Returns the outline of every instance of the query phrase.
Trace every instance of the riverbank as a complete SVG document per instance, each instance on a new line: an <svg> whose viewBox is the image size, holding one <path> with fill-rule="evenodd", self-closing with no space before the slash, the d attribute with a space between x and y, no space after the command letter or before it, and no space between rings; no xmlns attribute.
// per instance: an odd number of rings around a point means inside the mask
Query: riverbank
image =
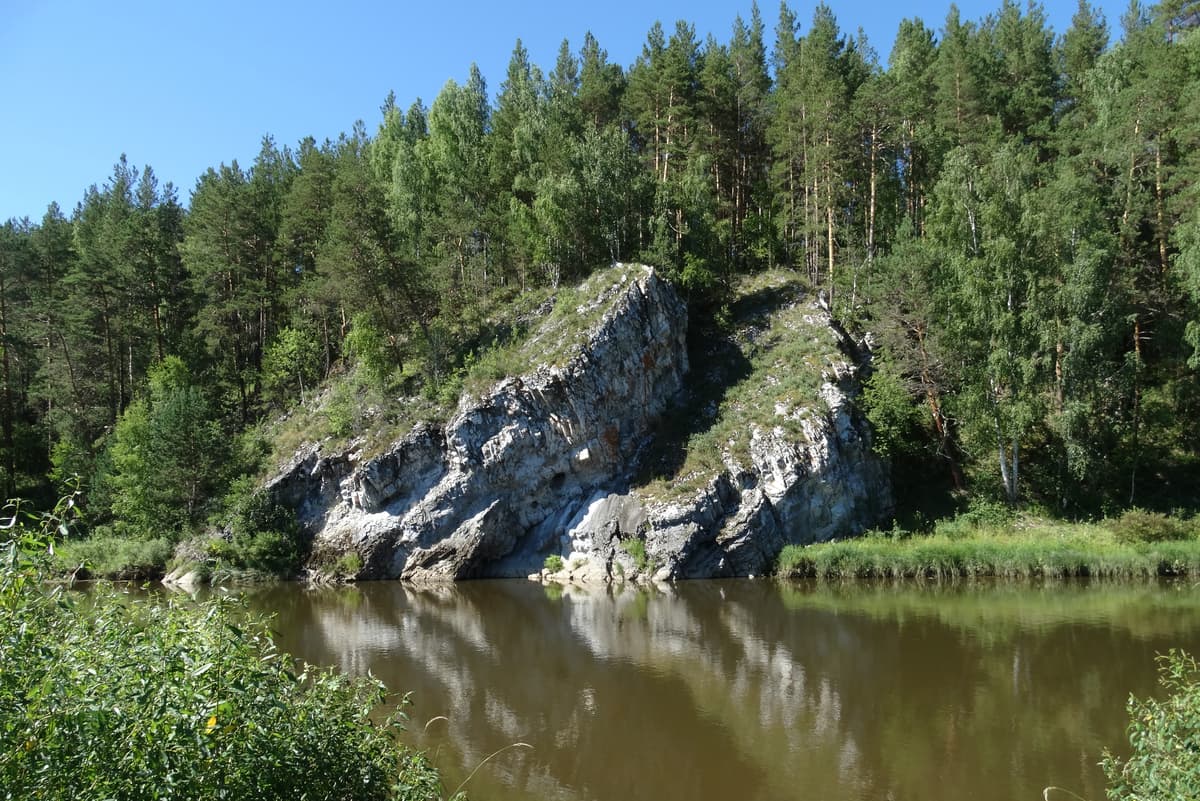
<svg viewBox="0 0 1200 801"><path fill-rule="evenodd" d="M904 531L872 532L858 538L783 549L776 562L777 577L828 580L895 578L1061 578L1080 577L1132 579L1160 576L1200 576L1200 520L1132 510L1115 518L1089 523L1065 522L1027 514L1012 516L967 514L937 522L929 534ZM166 574L174 552L167 540L145 541L112 537L64 541L56 546L53 569L58 575L109 580L159 580ZM240 569L212 557L198 559L205 579L260 582L280 579L280 574Z"/></svg>
<svg viewBox="0 0 1200 801"><path fill-rule="evenodd" d="M980 522L963 517L937 524L932 533L874 532L857 539L784 548L777 560L777 576L829 580L889 578L1025 578L1048 577L1139 578L1200 575L1200 526L1197 521L1133 510L1114 519L1093 523L1071 523L1020 515L1007 522Z"/></svg>

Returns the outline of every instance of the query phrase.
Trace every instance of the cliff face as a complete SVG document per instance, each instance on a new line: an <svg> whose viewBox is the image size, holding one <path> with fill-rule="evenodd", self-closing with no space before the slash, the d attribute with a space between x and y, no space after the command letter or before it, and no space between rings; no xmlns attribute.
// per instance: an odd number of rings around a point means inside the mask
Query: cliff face
<svg viewBox="0 0 1200 801"><path fill-rule="evenodd" d="M352 551L363 559L359 578L396 578L424 581L493 576L523 576L539 571L550 553L564 557L564 574L591 581L635 576L669 578L763 573L785 543L855 534L873 522L889 503L885 470L871 453L865 428L850 403L855 368L847 362L834 366L842 377L821 387L823 408L783 412L793 418L790 429L753 430L743 464L729 454L695 494L664 501L630 485L635 468L666 414L678 413L688 371L686 306L671 286L646 267L628 266L607 275L612 279L577 316L599 316L583 343L561 367L542 366L527 375L506 379L477 401L465 404L444 427L420 426L373 458L361 459L354 451L325 454L316 445L304 449L266 485L274 499L296 510L300 525L314 537L313 561L320 564ZM563 331L546 327L533 341L563 336Z"/></svg>

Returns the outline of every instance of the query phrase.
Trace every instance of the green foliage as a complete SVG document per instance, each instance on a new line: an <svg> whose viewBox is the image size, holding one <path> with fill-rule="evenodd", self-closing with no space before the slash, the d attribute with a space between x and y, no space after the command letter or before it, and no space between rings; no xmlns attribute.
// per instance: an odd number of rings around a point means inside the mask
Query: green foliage
<svg viewBox="0 0 1200 801"><path fill-rule="evenodd" d="M361 313L354 317L350 330L345 339L345 344L348 354L355 359L364 375L378 384L385 382L397 365L394 353L390 351L386 335L373 321L370 315Z"/></svg>
<svg viewBox="0 0 1200 801"><path fill-rule="evenodd" d="M111 488L112 512L130 536L146 539L164 538L177 541L203 520L205 504L222 486L230 455L227 441L202 390L191 383L191 377L180 359L170 356L151 374L151 397L131 403L119 419L109 447L110 473L104 478Z"/></svg>
<svg viewBox="0 0 1200 801"><path fill-rule="evenodd" d="M638 570L642 572L646 571L650 566L650 562L649 557L646 551L644 540L635 538L622 540L620 544L621 548L632 558Z"/></svg>
<svg viewBox="0 0 1200 801"><path fill-rule="evenodd" d="M544 561L544 569L552 573L559 573L564 567L564 560L559 554L549 554Z"/></svg>
<svg viewBox="0 0 1200 801"><path fill-rule="evenodd" d="M263 382L265 390L285 402L290 401L293 391L300 404L304 402L306 392L314 387L318 379L320 350L317 340L307 331L289 327L281 330L263 356Z"/></svg>
<svg viewBox="0 0 1200 801"><path fill-rule="evenodd" d="M225 566L285 578L295 575L305 555L307 544L302 541L293 511L273 502L266 492L256 486L251 479L246 478L235 482L226 500L228 515L226 529L229 537L212 539L209 544L209 554Z"/></svg>
<svg viewBox="0 0 1200 801"><path fill-rule="evenodd" d="M812 561L806 556L804 546L790 544L784 546L776 560L775 573L781 576L796 576L803 575L812 569Z"/></svg>
<svg viewBox="0 0 1200 801"><path fill-rule="evenodd" d="M1174 649L1159 657L1159 683L1166 695L1163 700L1130 698L1127 705L1130 721L1128 736L1131 753L1125 760L1107 751L1101 764L1109 785L1108 798L1114 801L1164 801L1200 797L1200 750L1196 746L1196 737L1200 727L1200 669L1194 657Z"/></svg>
<svg viewBox="0 0 1200 801"><path fill-rule="evenodd" d="M1189 521L1159 513L1134 508L1124 512L1117 518L1107 522L1117 541L1128 544L1145 543L1156 543L1192 539L1196 538L1198 530L1196 520Z"/></svg>
<svg viewBox="0 0 1200 801"><path fill-rule="evenodd" d="M1194 541L1133 545L1119 542L1105 526L1080 524L1070 525L1018 519L1009 524L941 527L934 534L899 537L871 537L806 546L785 546L777 561L776 574L834 580L857 578L918 578L947 579L985 577L1049 577L1142 578L1158 576L1192 576L1200 574L1200 542Z"/></svg>
<svg viewBox="0 0 1200 801"><path fill-rule="evenodd" d="M983 529L1002 529L1010 525L1014 519L1013 509L1006 504L983 496L977 496L972 498L966 510L951 518L938 521L934 532L953 538L968 536Z"/></svg>
<svg viewBox="0 0 1200 801"><path fill-rule="evenodd" d="M68 486L72 481L77 481L83 476L91 476L94 466L92 457L88 450L69 437L63 437L57 441L51 449L49 479L58 487Z"/></svg>
<svg viewBox="0 0 1200 801"><path fill-rule="evenodd" d="M436 774L423 756L399 747L394 736L404 718L401 710L373 717L387 693L377 680L345 678L329 670L300 665L275 649L265 622L250 621L227 600L200 603L132 599L103 586L83 597L44 585L45 558L58 525L67 523L72 507L64 504L41 521L12 521L0 546L0 659L6 667L0 677L0 784L11 797L24 799L95 798L283 799L304 797L358 799L438 799L442 795Z"/></svg>
<svg viewBox="0 0 1200 801"><path fill-rule="evenodd" d="M1057 45L1043 11L1006 2L981 21L967 20L954 8L938 26L905 19L885 64L822 4L803 25L784 3L769 52L759 12L735 21L730 39L699 41L690 23L653 27L627 74L589 34L577 54L561 47L553 71L542 71L519 44L493 101L479 69L404 113L389 96L373 136L362 122L324 145L307 138L293 150L266 138L251 167L225 163L200 175L186 209L172 188L121 157L104 185L90 188L69 216L53 204L39 223L17 219L0 227L0 482L44 493L78 473L98 514L129 537L176 538L195 527L233 469L223 443L259 423L271 427L279 460L305 441L389 438L421 419L444 418L460 397L536 363L563 364L603 306L593 284L578 295L562 289L612 261L646 261L677 281L689 298L692 329L716 340L726 336L721 303L740 279L780 267L822 289L847 330L878 334L880 362L862 397L881 453L945 472L960 495L970 477L986 477L1011 503L1031 501L1083 518L1135 505L1165 509L1194 502L1200 437L1187 423L1200 415L1200 193L1200 105L1179 100L1200 95L1197 36L1178 2L1132 10L1122 40L1108 47L1109 29L1085 3ZM750 428L797 421L774 413L772 393L747 385L715 398L720 411L679 436L696 438L680 481L744 447ZM793 326L752 354L753 370L784 384L779 400L799 409L824 356ZM558 292L550 321L519 307Z"/></svg>
<svg viewBox="0 0 1200 801"><path fill-rule="evenodd" d="M64 541L55 546L54 563L56 572L74 574L79 578L99 578L113 580L141 580L162 578L174 550L174 542L164 538L146 540L115 536L99 531L84 539Z"/></svg>
<svg viewBox="0 0 1200 801"><path fill-rule="evenodd" d="M356 551L349 551L338 558L334 565L334 572L337 576L347 578L354 578L360 573L364 565L362 557Z"/></svg>
<svg viewBox="0 0 1200 801"><path fill-rule="evenodd" d="M873 447L881 456L888 457L900 452L911 450L920 442L919 432L923 419L921 410L914 404L911 391L905 384L902 377L888 362L876 362L874 370L863 386L862 402L874 436Z"/></svg>

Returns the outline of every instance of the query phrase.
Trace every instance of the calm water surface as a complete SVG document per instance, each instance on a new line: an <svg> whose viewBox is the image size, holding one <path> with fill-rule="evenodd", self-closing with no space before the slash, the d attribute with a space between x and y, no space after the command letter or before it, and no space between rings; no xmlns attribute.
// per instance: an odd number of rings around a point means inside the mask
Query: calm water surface
<svg viewBox="0 0 1200 801"><path fill-rule="evenodd" d="M875 799L934 801L1041 799L1042 788L1056 784L1091 800L1105 797L1098 762L1105 747L1122 747L1127 696L1155 690L1154 655L1174 646L1200 651L1200 592L1190 584L1013 584L956 586L782 585L764 581L685 582L666 589L558 590L523 581L502 581L423 590L386 582L314 591L291 584L250 593L253 608L275 614L281 647L302 658L358 674L369 670L396 691L412 691L410 737L433 755L452 789L490 754L518 741L534 747L503 752L483 766L466 786L474 800L549 799L604 801Z"/></svg>

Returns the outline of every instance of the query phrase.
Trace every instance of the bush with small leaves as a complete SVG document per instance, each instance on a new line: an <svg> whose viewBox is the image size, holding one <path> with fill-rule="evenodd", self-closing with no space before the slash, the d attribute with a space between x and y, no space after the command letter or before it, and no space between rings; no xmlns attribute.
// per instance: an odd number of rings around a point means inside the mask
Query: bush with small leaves
<svg viewBox="0 0 1200 801"><path fill-rule="evenodd" d="M1118 542L1131 544L1138 543L1156 543L1170 541L1186 540L1195 536L1195 525L1179 517L1134 508L1126 511L1118 518L1108 524Z"/></svg>
<svg viewBox="0 0 1200 801"><path fill-rule="evenodd" d="M426 801L442 797L437 775L424 756L401 747L395 737L403 712L376 717L386 689L376 680L348 678L329 670L297 665L276 649L264 622L246 622L246 613L227 600L198 603L137 599L103 586L84 597L45 583L55 533L73 511L73 501L38 521L23 521L12 506L0 525L0 726L0 796L35 801L64 798L229 800L317 798L371 801Z"/></svg>
<svg viewBox="0 0 1200 801"><path fill-rule="evenodd" d="M1159 682L1168 695L1164 700L1130 698L1127 706L1131 722L1127 732L1132 754L1125 760L1106 752L1102 765L1109 785L1108 796L1112 801L1169 801L1200 798L1200 748L1196 745L1200 731L1200 670L1194 657L1172 649L1168 654L1159 657Z"/></svg>

